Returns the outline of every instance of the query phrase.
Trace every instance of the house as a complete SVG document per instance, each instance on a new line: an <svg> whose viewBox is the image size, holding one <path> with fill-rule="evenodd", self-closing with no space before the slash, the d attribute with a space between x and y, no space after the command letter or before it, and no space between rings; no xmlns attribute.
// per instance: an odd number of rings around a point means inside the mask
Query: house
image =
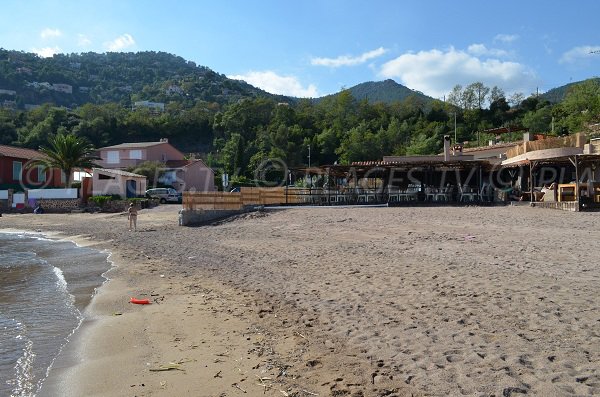
<svg viewBox="0 0 600 397"><path fill-rule="evenodd" d="M30 111L41 107L41 105L35 104L25 104L24 106L26 111Z"/></svg>
<svg viewBox="0 0 600 397"><path fill-rule="evenodd" d="M167 139L162 139L158 142L125 143L98 149L101 160L96 162L99 166L109 169L123 169L137 166L146 161L151 161L163 163L164 167L161 171L161 176L158 182L172 186L179 191L195 189L197 191L214 191L214 171L201 160L197 159L191 160L186 160L184 154L171 145Z"/></svg>
<svg viewBox="0 0 600 397"><path fill-rule="evenodd" d="M142 101L138 101L134 103L133 109L145 108L149 109L151 113L159 113L164 112L165 108L165 104L163 103L158 102Z"/></svg>
<svg viewBox="0 0 600 397"><path fill-rule="evenodd" d="M72 94L72 86L67 84L66 84L54 83L56 84L52 84L52 88L54 91L61 92L65 93Z"/></svg>
<svg viewBox="0 0 600 397"><path fill-rule="evenodd" d="M0 189L17 189L21 190L27 188L61 187L67 180L59 169L49 169L41 165L33 167L28 167L27 164L34 160L43 160L46 156L35 150L21 148L4 145L0 145Z"/></svg>
<svg viewBox="0 0 600 397"><path fill-rule="evenodd" d="M166 185L171 185L178 191L215 191L214 177L215 179L214 171L201 160L195 159L193 160L177 160L167 161L165 171L158 181Z"/></svg>
<svg viewBox="0 0 600 397"><path fill-rule="evenodd" d="M130 167L134 167L146 161L156 161L164 163L173 160L185 160L184 154L171 145L167 139L162 139L158 142L149 142L127 143L106 147L98 149L101 160L96 163L103 168L118 169L124 169Z"/></svg>
<svg viewBox="0 0 600 397"><path fill-rule="evenodd" d="M170 85L165 91L166 95L184 95L184 90L180 87L176 85Z"/></svg>
<svg viewBox="0 0 600 397"><path fill-rule="evenodd" d="M92 196L120 195L123 198L131 198L144 196L147 186L147 179L145 176L121 170L112 169L92 168Z"/></svg>

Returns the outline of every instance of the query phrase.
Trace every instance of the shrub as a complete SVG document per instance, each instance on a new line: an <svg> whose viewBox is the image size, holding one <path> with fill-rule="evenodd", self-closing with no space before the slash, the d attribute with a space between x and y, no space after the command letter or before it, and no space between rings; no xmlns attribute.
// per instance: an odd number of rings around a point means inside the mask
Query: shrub
<svg viewBox="0 0 600 397"><path fill-rule="evenodd" d="M88 203L93 203L96 205L100 207L104 207L106 203L112 201L113 197L111 196L93 196L88 198Z"/></svg>

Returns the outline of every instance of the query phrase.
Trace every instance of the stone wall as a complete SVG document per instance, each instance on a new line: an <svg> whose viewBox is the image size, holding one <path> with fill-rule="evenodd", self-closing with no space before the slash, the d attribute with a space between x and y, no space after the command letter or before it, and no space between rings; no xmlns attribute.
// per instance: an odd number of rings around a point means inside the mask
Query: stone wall
<svg viewBox="0 0 600 397"><path fill-rule="evenodd" d="M202 210L204 209L190 210L182 209L179 213L179 226L197 226L202 225L229 217L235 215L241 214L249 211L248 209L236 210Z"/></svg>
<svg viewBox="0 0 600 397"><path fill-rule="evenodd" d="M39 205L41 205L45 212L68 213L74 210L80 209L81 205L81 199L39 199L35 201Z"/></svg>
<svg viewBox="0 0 600 397"><path fill-rule="evenodd" d="M36 205L41 205L45 212L52 213L69 213L72 211L81 209L81 199L39 199L34 201ZM19 209L9 207L9 200L0 200L0 210L3 212L17 212L21 213L26 212L32 212L34 208L29 206L30 202L26 203L25 208Z"/></svg>

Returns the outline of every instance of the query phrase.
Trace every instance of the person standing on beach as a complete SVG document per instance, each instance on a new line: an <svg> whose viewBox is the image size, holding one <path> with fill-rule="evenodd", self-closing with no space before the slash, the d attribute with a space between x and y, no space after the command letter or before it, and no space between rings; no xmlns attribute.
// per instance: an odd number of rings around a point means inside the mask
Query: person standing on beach
<svg viewBox="0 0 600 397"><path fill-rule="evenodd" d="M131 202L128 209L129 230L130 232L132 229L132 225L135 232L136 230L137 232L137 218L138 212L133 202Z"/></svg>

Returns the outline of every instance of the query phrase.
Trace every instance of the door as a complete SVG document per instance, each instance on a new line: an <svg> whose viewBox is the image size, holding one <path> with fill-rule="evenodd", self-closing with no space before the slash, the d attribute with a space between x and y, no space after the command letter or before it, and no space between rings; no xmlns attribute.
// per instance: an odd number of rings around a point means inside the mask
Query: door
<svg viewBox="0 0 600 397"><path fill-rule="evenodd" d="M136 185L137 185L135 180L126 180L126 197L129 198L134 198L137 196L136 191Z"/></svg>

